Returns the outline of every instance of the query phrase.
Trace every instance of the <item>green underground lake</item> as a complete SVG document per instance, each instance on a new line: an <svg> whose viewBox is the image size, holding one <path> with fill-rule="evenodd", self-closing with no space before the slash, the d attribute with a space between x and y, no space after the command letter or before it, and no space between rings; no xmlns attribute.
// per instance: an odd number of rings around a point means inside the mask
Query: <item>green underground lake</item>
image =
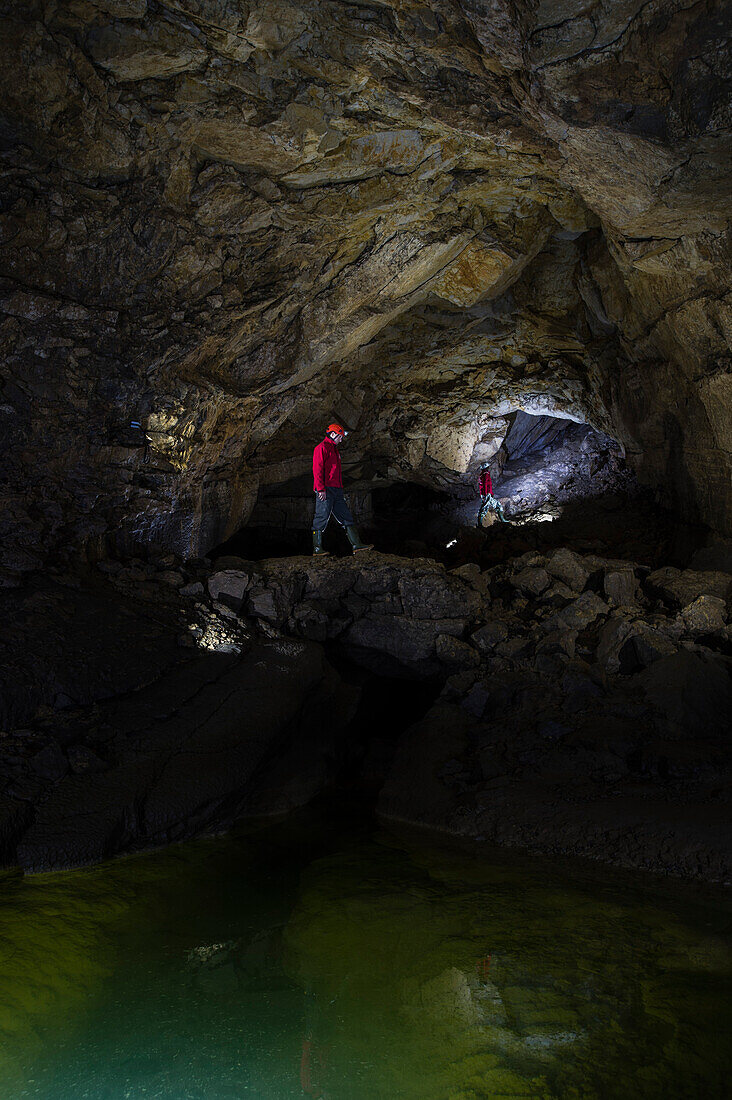
<svg viewBox="0 0 732 1100"><path fill-rule="evenodd" d="M72 872L31 877L7 874L0 879L0 1098L53 1100L217 1100L225 1098L356 1100L474 1100L481 1098L709 1098L730 1095L730 920L724 892L498 852L481 856L321 807L279 823Z"/></svg>

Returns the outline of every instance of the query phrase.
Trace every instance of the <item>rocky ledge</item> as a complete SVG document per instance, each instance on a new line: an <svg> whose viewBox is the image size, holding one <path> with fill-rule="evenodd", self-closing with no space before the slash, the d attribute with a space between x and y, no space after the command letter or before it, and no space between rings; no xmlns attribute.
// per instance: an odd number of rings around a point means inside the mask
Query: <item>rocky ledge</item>
<svg viewBox="0 0 732 1100"><path fill-rule="evenodd" d="M14 624L1 747L0 852L5 862L33 870L69 866L218 829L243 816L288 812L335 782L359 692L335 674L329 656L387 678L426 678L443 686L433 705L398 737L380 778L379 815L475 840L715 881L729 879L729 715L732 710L731 573L717 569L656 569L559 548L544 556L534 552L484 571L472 563L449 571L434 561L367 553L354 558L221 559L182 566L173 559L104 564L83 579L59 576L4 594L6 620Z"/></svg>
<svg viewBox="0 0 732 1100"><path fill-rule="evenodd" d="M728 624L732 574L718 570L664 568L653 571L630 561L606 559L561 548L546 556L533 552L484 572L471 564L449 571L433 562L368 555L352 560L288 559L220 569L209 578L209 592L238 610L284 632L321 641L334 638L357 660L394 672L395 662L412 675L443 674L446 683L434 707L402 736L379 798L380 815L466 837L539 852L573 854L618 865L720 881L729 878L729 716L732 711L732 632Z"/></svg>

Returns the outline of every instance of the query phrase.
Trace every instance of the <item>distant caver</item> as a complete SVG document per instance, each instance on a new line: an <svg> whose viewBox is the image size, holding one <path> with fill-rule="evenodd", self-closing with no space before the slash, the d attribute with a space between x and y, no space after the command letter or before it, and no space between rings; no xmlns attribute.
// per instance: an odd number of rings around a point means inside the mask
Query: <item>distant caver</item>
<svg viewBox="0 0 732 1100"><path fill-rule="evenodd" d="M509 523L504 514L502 503L493 496L492 491L492 481L489 470L488 464L484 463L481 467L478 482L478 489L481 501L476 525L478 528L482 527L483 520L489 510L496 512L500 521L504 523Z"/></svg>

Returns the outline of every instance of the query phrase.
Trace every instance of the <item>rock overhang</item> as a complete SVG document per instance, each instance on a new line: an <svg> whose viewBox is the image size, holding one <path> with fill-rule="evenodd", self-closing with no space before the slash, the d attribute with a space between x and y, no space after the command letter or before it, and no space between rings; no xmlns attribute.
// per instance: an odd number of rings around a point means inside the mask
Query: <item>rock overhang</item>
<svg viewBox="0 0 732 1100"><path fill-rule="evenodd" d="M694 106L699 79L688 53L691 46L716 58L719 39L711 13L688 12L669 1L662 35L640 3L609 14L592 30L581 12L554 29L547 13L518 19L506 4L486 13L435 5L429 20L387 7L347 12L337 5L115 4L101 2L11 14L3 40L11 82L4 85L9 191L4 219L5 406L10 438L21 443L7 471L12 491L22 487L32 508L13 503L14 567L40 547L67 541L96 553L117 529L131 542L158 542L195 555L246 522L260 481L291 452L304 455L338 399L359 429L364 445L413 470L421 439L518 408L583 419L619 439L643 478L669 495L690 517L729 526L729 486L723 142L719 84L707 87L705 111ZM165 419L166 437L151 435L146 471L141 441L120 440L118 424L141 417L152 431Z"/></svg>

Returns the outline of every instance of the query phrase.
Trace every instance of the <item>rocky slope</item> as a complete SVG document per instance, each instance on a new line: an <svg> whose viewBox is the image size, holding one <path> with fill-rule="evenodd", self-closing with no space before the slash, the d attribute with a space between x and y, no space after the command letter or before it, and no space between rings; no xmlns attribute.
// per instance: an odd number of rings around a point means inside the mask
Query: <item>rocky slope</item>
<svg viewBox="0 0 732 1100"><path fill-rule="evenodd" d="M722 7L711 0L610 3L438 0L417 4L216 0L5 0L0 45L1 148L0 435L5 448L0 529L5 584L36 568L49 550L80 546L92 558L154 544L192 557L220 543L246 522L259 490L303 472L323 425L336 414L358 430L349 454L351 482L432 481L441 471L467 475L478 459L496 456L516 409L586 421L619 441L639 475L686 515L727 531L732 525L729 340L727 37Z"/></svg>
<svg viewBox="0 0 732 1100"><path fill-rule="evenodd" d="M334 785L344 758L363 748L377 782L379 814L467 838L716 881L730 878L729 715L732 705L731 575L702 556L695 569L655 568L560 548L482 570L472 563L449 571L435 562L370 553L347 559L288 558L251 562L233 558L184 566L168 559L108 564L83 579L49 575L44 586L5 592L3 616L14 627L5 651L5 733L0 739L0 857L29 869L68 866L225 827L238 817L286 812ZM382 676L440 681L440 697L389 746L380 743L382 732L351 726L359 690L339 677L325 659L324 652Z"/></svg>

